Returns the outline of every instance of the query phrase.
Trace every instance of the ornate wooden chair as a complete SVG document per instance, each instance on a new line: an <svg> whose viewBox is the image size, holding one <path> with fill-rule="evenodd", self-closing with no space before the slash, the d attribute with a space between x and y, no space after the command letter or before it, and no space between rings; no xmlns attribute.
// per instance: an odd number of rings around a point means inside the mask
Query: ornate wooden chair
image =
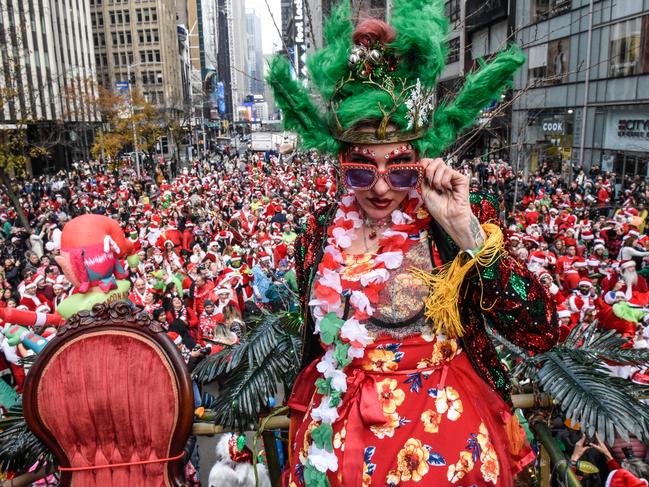
<svg viewBox="0 0 649 487"><path fill-rule="evenodd" d="M61 485L87 487L161 486L179 487L184 485L183 456L185 444L191 432L193 417L193 395L189 373L178 350L146 313L135 313L127 303L97 304L91 312L83 311L70 318L34 363L26 382L23 403L27 425L55 455L61 469Z"/></svg>

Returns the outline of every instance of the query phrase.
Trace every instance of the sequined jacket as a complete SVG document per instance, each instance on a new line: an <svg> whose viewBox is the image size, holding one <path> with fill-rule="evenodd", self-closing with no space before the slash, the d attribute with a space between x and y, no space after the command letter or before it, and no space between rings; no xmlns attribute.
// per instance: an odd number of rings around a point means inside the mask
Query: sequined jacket
<svg viewBox="0 0 649 487"><path fill-rule="evenodd" d="M488 325L511 342L533 353L538 353L548 350L557 341L559 332L555 304L537 278L521 263L505 253L490 267L482 268L466 277L461 294L463 298L459 306L465 333L461 340L463 347L479 375L508 402L510 397L510 385L506 371L486 330ZM326 244L326 231L337 211L334 205L309 216L296 245L296 265L298 285L304 317L302 367L307 366L324 351L314 331L314 324L308 304L311 285ZM460 250L437 223L433 221L428 233L431 250L435 248L444 263L452 260ZM498 221L496 198L479 193L471 193L470 202L474 214L482 223Z"/></svg>

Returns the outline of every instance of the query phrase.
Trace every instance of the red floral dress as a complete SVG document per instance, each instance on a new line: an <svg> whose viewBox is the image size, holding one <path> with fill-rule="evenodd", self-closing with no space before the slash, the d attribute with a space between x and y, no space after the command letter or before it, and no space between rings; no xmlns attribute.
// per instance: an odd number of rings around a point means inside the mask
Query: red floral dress
<svg viewBox="0 0 649 487"><path fill-rule="evenodd" d="M402 486L417 482L429 486L512 486L514 474L535 457L528 446L522 443L523 431L511 421L511 412L501 397L478 376L457 340L434 335L420 312L429 289L408 271L411 267L431 269L431 259L424 233L421 243L408 251L401 267L390 272L389 284L381 291L381 301L377 308L376 319L367 326L376 339L366 349L363 357L353 361L347 369L347 385L338 420L333 424L333 447L338 460L338 471L327 476L331 486ZM298 377L289 405L297 414L304 412L304 420L297 427L288 477L288 487L304 487L304 471L311 432L318 426L309 413L320 399L313 385L319 374L315 368L317 360ZM347 279L354 273L362 273L372 255L348 257L345 273ZM513 423L516 441L510 443L506 431Z"/></svg>

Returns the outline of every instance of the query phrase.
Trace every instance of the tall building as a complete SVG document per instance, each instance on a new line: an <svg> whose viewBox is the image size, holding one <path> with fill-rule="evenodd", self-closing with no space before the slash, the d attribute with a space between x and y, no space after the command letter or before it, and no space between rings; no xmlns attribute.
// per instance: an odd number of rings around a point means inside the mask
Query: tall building
<svg viewBox="0 0 649 487"><path fill-rule="evenodd" d="M466 3L459 0L447 0L446 5L446 13L454 27L449 43L449 66L453 65L451 61L464 57L459 75L450 86L441 83L450 93L441 96L455 96L464 81L464 75L478 68L481 60L489 60L498 52L506 49L515 29L514 13L511 9L512 2L505 0L494 0L487 2L483 0L467 0ZM508 149L511 138L510 128L511 112L509 101L511 94L506 92L502 98L484 109L477 123L477 128L469 133L470 141L461 157L472 156L480 156L488 159L508 156ZM458 21L463 28L462 37L456 37ZM461 145L466 142L466 137L458 141Z"/></svg>
<svg viewBox="0 0 649 487"><path fill-rule="evenodd" d="M183 85L175 0L125 0L117 3L112 0L89 0L91 21L93 29L98 82L108 88L114 87L116 82L130 81L132 87L140 90L148 101L170 111L181 113L183 109Z"/></svg>
<svg viewBox="0 0 649 487"><path fill-rule="evenodd" d="M64 143L52 142L48 148L54 162L71 162L71 158L87 157L92 140L93 129L89 124L98 120L89 100L96 98L95 61L92 44L92 33L90 25L90 11L87 3L74 0L0 0L0 64L4 67L0 72L1 101L0 108L0 129L10 129L27 125L31 140L37 143L48 134L60 129L63 133Z"/></svg>
<svg viewBox="0 0 649 487"><path fill-rule="evenodd" d="M240 119L239 112L245 99L248 88L246 81L247 42L245 24L245 6L243 0L217 0L218 24L218 39L217 68L218 76L217 97L219 104L219 111L224 119L230 122L234 122Z"/></svg>
<svg viewBox="0 0 649 487"><path fill-rule="evenodd" d="M263 56L262 43L261 20L254 10L246 10L247 58L247 72L248 90L249 94L260 95L264 95L263 68Z"/></svg>
<svg viewBox="0 0 649 487"><path fill-rule="evenodd" d="M587 0L560 1L535 0L518 1L515 5L518 28L517 41L525 46L526 62L516 79L515 88L527 91L526 95L516 100L513 107L512 132L512 160L525 169L535 170L545 166L568 174L571 169L599 166L603 171L615 171L618 187L635 176L648 177L649 164L649 2L604 0L596 2Z"/></svg>

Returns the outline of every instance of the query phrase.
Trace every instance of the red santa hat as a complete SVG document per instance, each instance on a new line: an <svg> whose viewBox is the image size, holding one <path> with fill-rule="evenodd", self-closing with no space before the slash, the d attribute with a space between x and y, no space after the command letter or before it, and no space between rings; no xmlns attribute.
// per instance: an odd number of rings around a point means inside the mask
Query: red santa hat
<svg viewBox="0 0 649 487"><path fill-rule="evenodd" d="M44 279L43 275L38 274L34 274L31 278L24 281L24 289L30 288L32 287L36 287L38 283Z"/></svg>
<svg viewBox="0 0 649 487"><path fill-rule="evenodd" d="M574 238L564 238L564 243L566 247L571 246L576 246L576 242Z"/></svg>
<svg viewBox="0 0 649 487"><path fill-rule="evenodd" d="M537 263L543 265L547 262L545 254L541 251L534 251L530 253L530 262L533 263Z"/></svg>
<svg viewBox="0 0 649 487"><path fill-rule="evenodd" d="M581 234L582 240L587 241L593 240L594 238L594 234L589 230L583 230Z"/></svg>
<svg viewBox="0 0 649 487"><path fill-rule="evenodd" d="M158 222L154 220L152 220L149 224L149 229L155 230L160 228L160 226Z"/></svg>
<svg viewBox="0 0 649 487"><path fill-rule="evenodd" d="M648 484L647 480L637 478L628 471L623 469L617 469L610 472L605 483L605 487L646 487Z"/></svg>
<svg viewBox="0 0 649 487"><path fill-rule="evenodd" d="M578 287L585 286L591 287L593 286L592 281L586 278L582 278L578 283Z"/></svg>
<svg viewBox="0 0 649 487"><path fill-rule="evenodd" d="M167 332L168 337L170 338L175 345L179 345L182 343L182 339L180 335L178 333L174 332Z"/></svg>
<svg viewBox="0 0 649 487"><path fill-rule="evenodd" d="M593 248L594 251L599 250L599 249L604 250L606 249L604 244L602 243L597 243Z"/></svg>

